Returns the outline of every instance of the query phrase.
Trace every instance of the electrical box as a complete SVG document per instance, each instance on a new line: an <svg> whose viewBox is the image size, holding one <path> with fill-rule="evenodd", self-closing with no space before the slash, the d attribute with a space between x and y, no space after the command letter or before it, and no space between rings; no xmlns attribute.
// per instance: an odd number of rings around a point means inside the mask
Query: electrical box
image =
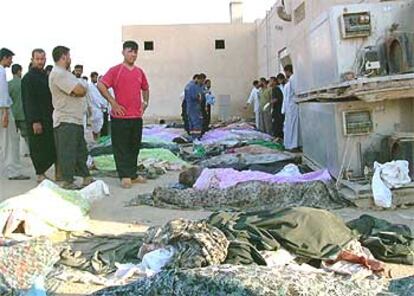
<svg viewBox="0 0 414 296"><path fill-rule="evenodd" d="M340 18L342 37L343 39L354 38L367 37L371 35L371 16L369 12L360 12L356 13L344 13Z"/></svg>

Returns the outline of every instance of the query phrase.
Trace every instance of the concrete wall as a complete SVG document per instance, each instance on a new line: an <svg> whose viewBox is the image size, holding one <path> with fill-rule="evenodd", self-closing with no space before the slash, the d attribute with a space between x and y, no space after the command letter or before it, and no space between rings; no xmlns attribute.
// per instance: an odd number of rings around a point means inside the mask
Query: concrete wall
<svg viewBox="0 0 414 296"><path fill-rule="evenodd" d="M280 60L284 57L292 58L293 65L300 66L300 61L295 61L292 53L295 44L304 43L305 33L311 22L332 6L340 4L360 3L360 0L285 0L286 12L292 14L293 22L287 22L280 19L277 13L277 7L281 1L275 1L275 5L269 8L265 18L253 24L210 24L147 26L124 26L122 34L123 40L132 39L138 41L140 45L140 54L137 64L146 71L151 85L151 103L147 113L147 118L157 119L162 118L180 118L180 102L179 98L185 85L194 73L205 72L212 81L215 97L226 96L231 96L230 107L222 106L220 100L213 110L213 116L217 117L221 113L230 113L232 117L236 115L247 116L252 115L242 110L251 87L251 82L255 79L262 76L267 77L278 74L283 67ZM226 50L215 50L215 39L224 39L226 43ZM143 41L154 41L154 51L143 51ZM298 8L304 3L302 14ZM364 2L381 2L378 0L369 0ZM299 22L297 18L301 15L304 18Z"/></svg>
<svg viewBox="0 0 414 296"><path fill-rule="evenodd" d="M265 18L256 22L257 28L257 41L258 63L258 77L265 77L274 76L283 69L280 63L280 53L282 49L286 47L288 36L286 29L288 28L287 23L280 19L276 10L276 5L273 5L267 13Z"/></svg>
<svg viewBox="0 0 414 296"><path fill-rule="evenodd" d="M243 108L251 88L251 81L256 78L257 70L257 59L256 24L197 24L195 25L137 26L124 26L122 34L124 40L132 39L138 41L140 48L137 64L145 70L150 83L150 106L145 117L153 119L166 118L179 118L181 113L180 104L180 96L183 91L184 87L195 73L205 72L212 81L212 89L218 100L217 104L213 109L213 116L217 116L227 106L221 106L220 95L230 95L230 103L229 110L230 115L245 115ZM226 48L222 50L215 50L215 43L216 39L224 39ZM154 41L154 51L144 51L144 41Z"/></svg>
<svg viewBox="0 0 414 296"><path fill-rule="evenodd" d="M303 41L306 37L306 32L310 25L310 23L318 17L329 8L335 5L346 4L353 4L360 3L360 0L314 0L310 1L300 0L285 0L286 13L292 14L292 22L287 22L280 19L277 13L277 8L280 4L281 0L278 0L273 7L269 8L265 18L256 22L257 28L258 74L258 76L268 76L276 74L283 67L280 62L280 58L291 53L296 44L303 44ZM298 8L304 3L304 9L303 20L298 21L297 16L301 15ZM378 0L368 0L363 3L377 2L381 2ZM295 15L295 9L297 12Z"/></svg>

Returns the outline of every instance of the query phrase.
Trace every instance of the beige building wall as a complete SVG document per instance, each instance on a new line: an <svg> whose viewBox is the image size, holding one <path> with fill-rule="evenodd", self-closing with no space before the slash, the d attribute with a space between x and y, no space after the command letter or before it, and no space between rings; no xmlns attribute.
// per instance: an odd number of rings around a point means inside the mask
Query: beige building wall
<svg viewBox="0 0 414 296"><path fill-rule="evenodd" d="M246 112L243 108L251 88L251 82L262 76L267 77L276 75L291 58L295 44L303 44L306 37L306 32L311 22L333 5L359 3L361 0L284 0L286 12L292 15L292 21L288 22L281 20L276 11L281 2L275 0L274 6L269 8L264 19L258 20L253 24L234 23L224 24L158 25L147 26L143 25L131 26L124 26L122 30L123 40L132 39L138 41L140 48L139 58L137 64L146 71L151 85L151 103L146 115L147 119L180 118L180 97L186 84L195 73L205 72L212 81L212 89L218 100L217 104L213 109L213 116L217 117L221 114L228 114L232 116L251 116L250 112ZM215 40L225 40L226 49L222 50L215 50ZM154 51L144 51L144 41L154 41ZM224 101L219 99L223 96L230 96L230 103L227 107ZM367 2L380 2L380 0L368 0Z"/></svg>
<svg viewBox="0 0 414 296"><path fill-rule="evenodd" d="M274 76L280 72L283 68L280 62L280 59L286 46L288 38L287 29L289 28L289 24L281 20L277 14L277 6L276 4L268 10L265 18L256 22L257 28L257 38L258 46L257 44L258 56L258 77L267 77Z"/></svg>
<svg viewBox="0 0 414 296"><path fill-rule="evenodd" d="M205 72L212 81L212 89L217 99L216 106L213 107L213 116L217 117L221 112L232 116L239 115L247 115L243 108L251 88L251 81L256 78L257 70L257 53L256 24L196 24L194 25L124 26L122 30L123 41L131 39L137 41L140 47L137 65L143 68L148 77L150 85L150 105L146 114L147 119L174 118L179 118L181 113L181 103L180 98L185 86L195 73ZM154 51L144 51L144 41L154 41ZM215 50L215 40L225 40L225 49ZM221 96L230 96L230 104L226 107L226 102L220 101Z"/></svg>

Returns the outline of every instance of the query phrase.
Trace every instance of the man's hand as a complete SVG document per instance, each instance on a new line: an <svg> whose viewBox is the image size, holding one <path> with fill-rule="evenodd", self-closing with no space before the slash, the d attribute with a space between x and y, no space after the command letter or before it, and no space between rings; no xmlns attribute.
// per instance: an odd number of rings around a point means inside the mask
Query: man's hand
<svg viewBox="0 0 414 296"><path fill-rule="evenodd" d="M123 106L119 104L115 101L115 100L111 102L112 111L114 115L119 116L124 116L126 112L125 108Z"/></svg>
<svg viewBox="0 0 414 296"><path fill-rule="evenodd" d="M7 128L9 123L9 118L8 111L9 110L5 109L1 111L0 112L2 113L1 120L1 124L3 128Z"/></svg>
<svg viewBox="0 0 414 296"><path fill-rule="evenodd" d="M43 132L43 128L41 123L40 122L36 122L32 124L33 132L36 135L41 135Z"/></svg>
<svg viewBox="0 0 414 296"><path fill-rule="evenodd" d="M149 103L144 101L143 104L143 113L145 113L146 109L147 109L149 104L147 104Z"/></svg>

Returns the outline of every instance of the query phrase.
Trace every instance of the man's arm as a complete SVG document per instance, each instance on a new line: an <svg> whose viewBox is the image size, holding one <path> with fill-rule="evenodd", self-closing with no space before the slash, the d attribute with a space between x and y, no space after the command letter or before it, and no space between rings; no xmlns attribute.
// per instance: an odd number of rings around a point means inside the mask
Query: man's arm
<svg viewBox="0 0 414 296"><path fill-rule="evenodd" d="M87 92L87 89L75 76L68 72L66 73L61 73L59 74L54 78L52 83L53 83L62 91L68 95L79 98L84 98Z"/></svg>
<svg viewBox="0 0 414 296"><path fill-rule="evenodd" d="M8 86L6 78L6 73L4 69L2 68L0 72L0 80L5 82L3 83L5 84L1 84L0 93L0 108L1 124L3 128L7 128L8 127L9 117L9 109L12 104L11 98L10 98L8 90Z"/></svg>
<svg viewBox="0 0 414 296"><path fill-rule="evenodd" d="M87 91L86 87L85 87L79 83L75 86L70 94L71 96L78 97L85 97L87 93Z"/></svg>
<svg viewBox="0 0 414 296"><path fill-rule="evenodd" d="M27 123L32 127L34 135L38 135L43 133L43 129L41 121L42 121L42 115L40 110L41 106L40 107L39 101L36 97L36 92L31 82L28 77L27 77L22 80L21 88L22 86L22 97L23 107Z"/></svg>
<svg viewBox="0 0 414 296"><path fill-rule="evenodd" d="M147 108L149 104L149 88L148 90L144 90L142 91L143 99L143 103L144 107L143 110L145 111Z"/></svg>
<svg viewBox="0 0 414 296"><path fill-rule="evenodd" d="M99 81L97 84L97 87L102 96L111 104L112 110L113 111L115 115L122 116L124 115L126 110L125 109L124 107L118 104L109 91L105 84Z"/></svg>
<svg viewBox="0 0 414 296"><path fill-rule="evenodd" d="M9 113L9 108L4 107L0 107L1 123L1 124L3 128L7 128L8 126L9 120L9 116L8 111Z"/></svg>

